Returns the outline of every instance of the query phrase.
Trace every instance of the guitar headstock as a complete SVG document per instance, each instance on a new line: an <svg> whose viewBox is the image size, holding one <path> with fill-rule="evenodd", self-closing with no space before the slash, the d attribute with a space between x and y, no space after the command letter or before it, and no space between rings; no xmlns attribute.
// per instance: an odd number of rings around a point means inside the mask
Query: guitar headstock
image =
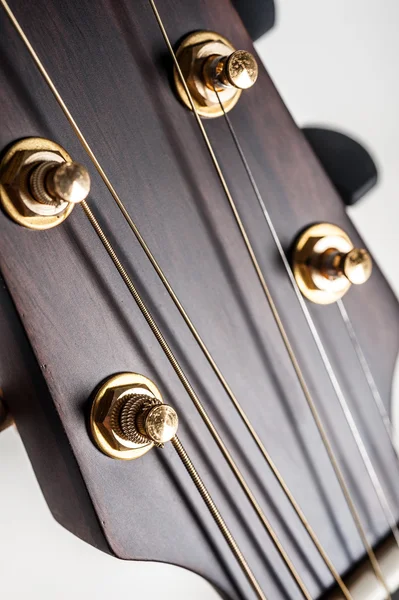
<svg viewBox="0 0 399 600"><path fill-rule="evenodd" d="M345 261L352 250L365 248L341 201L302 134L289 115L260 60L257 81L248 55L226 60L239 48L256 56L247 32L228 1L159 2L159 14L173 48L192 52L179 64L198 105L215 118L196 118L149 1L103 3L94 10L90 2L37 2L29 8L15 0L11 7L95 157L86 152L4 12L1 16L1 78L6 126L0 132L3 162L18 142L34 145L23 152L48 152L85 167L91 178L91 193L60 222L51 214L51 228L18 225L11 211L26 215L12 164L7 173L9 203L0 216L1 313L0 382L52 512L59 522L90 544L124 559L155 560L180 565L203 575L230 598L256 597L171 443L158 450L165 429L176 427L172 413L162 409L151 422L150 411L161 403L172 406L179 418L179 436L267 597L276 599L301 597L296 583L234 474L192 397L199 399L206 412L313 598L321 596L335 581L227 394L226 389L153 266L156 262L260 438L339 574L343 575L365 557L365 549L306 400L292 360L243 237L245 231L307 387L317 408L372 548L391 531L384 514L284 266L240 154L242 150L287 258L300 234L316 223L331 224L345 236L346 247L325 246L340 251L334 262L315 263L309 251L302 265L334 279L345 276L345 306L387 411L399 340L398 304L376 264L365 285L346 285L353 275ZM336 302L306 304L391 505L398 499L397 461ZM121 425L122 411L132 388L155 404L132 405L134 431ZM45 193L57 198L61 188L54 167L36 176ZM239 142L238 150L217 99L226 92L230 110L228 117ZM244 65L253 86L240 92L235 73ZM34 192L25 155L18 164L29 194ZM140 232L137 237L115 201L115 194ZM208 68L217 71L219 88L211 90ZM226 185L241 219L241 229L226 195ZM157 326L152 326L137 302L137 293ZM106 244L110 244L134 288L130 286ZM174 365L167 347L189 383L192 395ZM216 169L206 139L217 159L223 179ZM55 146L36 149L37 138ZM162 436L150 426L161 421ZM68 175L69 184L86 175ZM198 52L207 65L194 63ZM195 32L194 51L187 36ZM219 55L222 44L232 49ZM150 252L143 252L140 235ZM215 45L204 50L204 41Z"/></svg>

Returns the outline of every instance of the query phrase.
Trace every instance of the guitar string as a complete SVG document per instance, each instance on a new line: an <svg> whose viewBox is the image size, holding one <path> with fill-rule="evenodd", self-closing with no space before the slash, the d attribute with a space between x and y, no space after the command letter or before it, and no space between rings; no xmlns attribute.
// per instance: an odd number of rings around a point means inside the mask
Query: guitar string
<svg viewBox="0 0 399 600"><path fill-rule="evenodd" d="M308 533L310 534L309 528L307 526ZM331 571L331 567L328 563L327 566L329 566L329 567ZM343 591L346 596L344 588L342 591ZM314 541L315 541L312 535L311 536L313 540ZM324 559L325 557L323 556L323 552L322 555ZM302 521L304 520L300 517ZM336 575L333 572L334 576ZM319 550L320 552L320 548L318 548ZM339 584L339 581L338 582Z"/></svg>
<svg viewBox="0 0 399 600"><path fill-rule="evenodd" d="M83 201L81 205L90 223L94 229L136 303L186 391L225 459L271 539L290 571L304 597L308 600L312 600L311 596L288 555L284 549L274 530L264 514L254 495L250 489L234 460L216 429L192 386L173 353L157 324L138 291L97 220L87 203Z"/></svg>
<svg viewBox="0 0 399 600"><path fill-rule="evenodd" d="M177 436L174 436L171 441L174 448L184 466L201 496L219 529L222 533L250 583L252 586L257 596L261 600L267 600L260 586L252 572L238 545L227 526L220 512L200 476L195 468L193 463Z"/></svg>
<svg viewBox="0 0 399 600"><path fill-rule="evenodd" d="M172 288L170 284L140 233L102 169L84 137L40 61L19 25L14 23L11 11L6 11L15 26L18 25L17 30L24 42L29 44L28 49L44 79L50 88L78 138L94 164L134 233L182 316L218 378L230 398L255 441L285 494L314 544L347 600L352 600L349 591L317 537L306 517L284 480L241 406L196 329Z"/></svg>
<svg viewBox="0 0 399 600"><path fill-rule="evenodd" d="M243 164L258 202L282 261L315 343L333 388L350 429L382 509L385 517L397 544L399 547L399 530L389 502L374 467L343 391L336 375L310 312L297 284L292 270L261 194L243 151L230 119L225 111L219 96L215 89L229 131Z"/></svg>
<svg viewBox="0 0 399 600"><path fill-rule="evenodd" d="M351 341L364 374L375 404L379 412L382 421L397 459L399 460L399 451L395 443L394 438L393 426L390 418L385 406L371 370L361 346L351 320L342 299L339 299L336 303L347 330L348 335Z"/></svg>
<svg viewBox="0 0 399 600"><path fill-rule="evenodd" d="M262 510L259 504L205 410L190 383L172 352L162 333L142 299L138 291L117 256L95 217L86 202L81 202L82 208L114 263L125 284L133 297L175 372L193 403L242 489L291 574L302 594L308 600L313 600L295 567L282 545L278 537ZM70 112L15 16L11 10L6 0L0 0L1 4L15 29L25 45L34 62L53 94L68 120L82 145L90 157L118 205L123 205L94 154L72 116Z"/></svg>
<svg viewBox="0 0 399 600"><path fill-rule="evenodd" d="M246 231L240 217L216 156L195 105L160 15L155 4L154 0L149 0L150 4L164 40L175 66L181 82L191 106L193 113L214 166L237 223L263 290L289 356L300 385L310 408L321 437L349 508L377 579L385 589L387 600L391 598L388 587L373 550L369 543L359 515L332 448L325 430L303 376L292 347L286 333L282 322L267 285Z"/></svg>

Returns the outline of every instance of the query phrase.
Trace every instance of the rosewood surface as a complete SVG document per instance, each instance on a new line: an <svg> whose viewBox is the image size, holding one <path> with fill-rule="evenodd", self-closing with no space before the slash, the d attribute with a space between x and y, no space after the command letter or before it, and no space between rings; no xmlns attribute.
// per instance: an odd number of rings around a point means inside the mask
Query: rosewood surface
<svg viewBox="0 0 399 600"><path fill-rule="evenodd" d="M361 544L220 185L192 115L176 100L170 85L171 62L147 1L38 0L33 3L10 0L11 6L112 181L249 416L341 574L351 568L364 554ZM63 226L47 232L25 231L0 213L0 268L19 317L7 297L3 300L0 325L2 384L54 517L83 539L122 558L164 561L184 566L206 577L231 599L253 596L171 446L127 464L106 458L93 446L86 428L90 394L105 377L120 371L137 371L153 379L181 417L180 435L269 598L276 600L300 597L287 571L250 508L82 212L79 206ZM322 563L138 245L3 13L0 17L1 149L23 136L44 136L62 144L75 159L89 166L93 182L90 201L209 412L233 453L315 598L332 584L331 576ZM356 243L362 244L340 200L282 102L266 71L261 67L258 84L244 95L230 116L285 249L302 228L315 221L330 221L344 227ZM206 127L333 443L371 541L375 543L387 534L388 527L333 392L223 120L206 121ZM399 482L394 457L336 307L310 307L383 484L399 517ZM377 266L367 285L349 292L345 303L387 407L399 337L399 318L397 302ZM251 49L250 39L228 0L158 1L159 9L173 44L192 30L218 30L240 48Z"/></svg>

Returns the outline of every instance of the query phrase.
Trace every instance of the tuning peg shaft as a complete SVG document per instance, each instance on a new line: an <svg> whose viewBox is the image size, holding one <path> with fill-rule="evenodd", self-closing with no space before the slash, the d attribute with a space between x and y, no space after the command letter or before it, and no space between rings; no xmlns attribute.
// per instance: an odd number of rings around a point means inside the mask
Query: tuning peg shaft
<svg viewBox="0 0 399 600"><path fill-rule="evenodd" d="M228 40L215 32L205 31L198 31L187 36L181 43L176 52L176 56L181 70L174 69L174 81L178 96L189 109L193 109L192 102L199 116L210 118L221 116L232 109L238 101L243 91L253 86L258 78L258 65L254 56L246 50L236 50ZM181 74L185 81L185 86L181 79ZM191 98L187 95L187 88Z"/></svg>
<svg viewBox="0 0 399 600"><path fill-rule="evenodd" d="M62 223L69 215L76 204L86 200L90 190L90 176L85 167L73 161L69 154L59 145L49 140L41 138L25 138L13 144L0 162L0 202L6 213L17 223L27 228L40 230L52 228Z"/></svg>
<svg viewBox="0 0 399 600"><path fill-rule="evenodd" d="M29 183L32 194L37 202L41 204L58 206L62 203L67 203L78 204L87 198L90 190L90 177L85 167L75 162L65 162L61 163L48 161L43 161L32 172L29 179ZM38 208L38 215L42 212Z"/></svg>
<svg viewBox="0 0 399 600"><path fill-rule="evenodd" d="M226 88L231 87L242 90L248 89L254 85L258 76L258 66L255 58L251 53L243 50L237 50L227 56L211 56L205 63L203 69L203 75L204 81L211 90L217 89L220 93Z"/></svg>
<svg viewBox="0 0 399 600"><path fill-rule="evenodd" d="M368 251L362 248L356 248L348 236L340 227L327 223L320 223L311 226L302 232L295 242L293 252L293 268L296 281L304 296L315 303L322 304L333 303L345 295L353 284L357 285L364 284L370 277L372 270L372 260Z"/></svg>

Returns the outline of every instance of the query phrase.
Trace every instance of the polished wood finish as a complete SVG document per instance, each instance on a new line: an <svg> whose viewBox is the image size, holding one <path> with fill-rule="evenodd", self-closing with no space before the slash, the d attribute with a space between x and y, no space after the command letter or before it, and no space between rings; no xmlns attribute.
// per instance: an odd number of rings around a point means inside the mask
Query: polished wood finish
<svg viewBox="0 0 399 600"><path fill-rule="evenodd" d="M43 232L27 231L0 214L0 268L27 338L6 299L2 304L2 385L54 516L69 529L91 543L127 559L151 559L181 565L203 575L231 599L252 598L248 586L171 446L129 463L113 461L95 449L86 427L91 394L104 378L121 371L135 371L152 378L181 417L180 435L270 599L299 598L299 593L224 462L79 207L62 227ZM10 4L89 141L214 356L235 391L341 574L363 557L364 552L231 213L192 115L177 101L171 89L171 62L148 3L144 0L93 3L88 0L27 3L11 0ZM89 167L93 182L90 201L210 413L315 597L328 590L332 580L143 254L4 14L0 14L1 149L23 136L45 136L63 145L74 159ZM343 205L282 102L264 68L255 87L243 95L230 117L286 250L299 231L314 221L330 221L346 229L356 245L364 246ZM376 544L389 530L255 199L223 120L216 119L205 124L315 398L325 422L371 541ZM310 307L384 485L399 515L397 465L335 305ZM399 339L399 306L377 266L365 286L351 290L344 300L387 407ZM250 39L228 0L159 0L159 9L174 45L193 29L216 29L239 47L252 50Z"/></svg>
<svg viewBox="0 0 399 600"><path fill-rule="evenodd" d="M1 339L4 343L0 343L0 380L6 391L7 402L12 408L12 415L16 422L44 496L54 517L65 527L83 540L104 551L109 552L108 545L103 535L75 457L72 452L66 435L51 399L41 368L38 364L3 280L0 277L0 329Z"/></svg>

